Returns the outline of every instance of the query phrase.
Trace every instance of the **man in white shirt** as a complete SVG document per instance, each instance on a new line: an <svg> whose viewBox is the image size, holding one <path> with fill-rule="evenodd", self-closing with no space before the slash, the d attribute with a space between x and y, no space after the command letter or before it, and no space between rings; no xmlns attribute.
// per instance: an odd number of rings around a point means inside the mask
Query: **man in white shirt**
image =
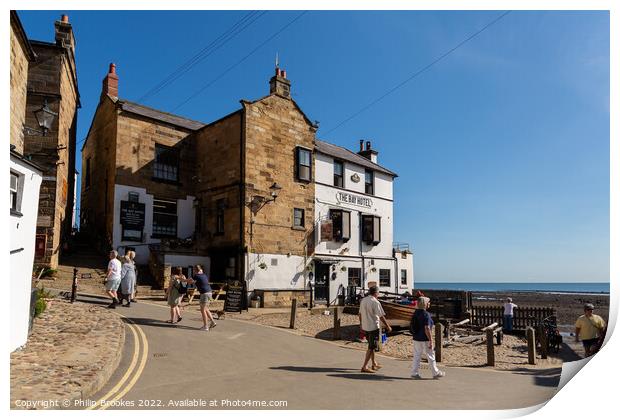
<svg viewBox="0 0 620 420"><path fill-rule="evenodd" d="M383 322L388 332L392 330L385 317L385 313L378 299L378 288L372 285L369 289L369 294L361 300L358 315L360 320L361 328L365 333L368 341L368 349L366 353L364 362L360 372L373 373L383 366L375 362L375 351L379 351L380 338L380 322ZM369 361L372 361L371 369L367 367Z"/></svg>
<svg viewBox="0 0 620 420"><path fill-rule="evenodd" d="M512 332L513 328L514 309L518 307L518 306L512 303L512 300L509 296L505 301L504 305L503 324L503 330L507 332Z"/></svg>
<svg viewBox="0 0 620 420"><path fill-rule="evenodd" d="M106 291L108 295L112 298L112 303L107 307L114 309L119 302L117 296L117 291L120 285L121 281L121 262L117 258L118 254L116 250L111 250L109 256L110 260L108 266L106 280Z"/></svg>

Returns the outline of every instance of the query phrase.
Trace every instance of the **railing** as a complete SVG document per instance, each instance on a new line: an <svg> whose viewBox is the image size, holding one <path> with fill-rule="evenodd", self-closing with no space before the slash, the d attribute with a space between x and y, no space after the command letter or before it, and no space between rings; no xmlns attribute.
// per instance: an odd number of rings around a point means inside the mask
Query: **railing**
<svg viewBox="0 0 620 420"><path fill-rule="evenodd" d="M514 309L513 324L513 329L525 329L529 326L535 327L544 319L550 316L555 316L557 311L553 308L533 307L519 307ZM503 316L504 308L501 306L472 306L471 311L471 324L477 326L485 326L496 322L503 326Z"/></svg>
<svg viewBox="0 0 620 420"><path fill-rule="evenodd" d="M393 244L393 249L398 252L405 252L403 251L411 252L409 243L398 242Z"/></svg>

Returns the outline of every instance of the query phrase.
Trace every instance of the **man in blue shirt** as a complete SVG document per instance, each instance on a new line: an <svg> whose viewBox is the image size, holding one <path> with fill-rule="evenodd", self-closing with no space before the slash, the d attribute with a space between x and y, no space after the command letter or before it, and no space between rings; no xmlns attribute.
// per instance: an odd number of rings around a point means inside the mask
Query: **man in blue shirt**
<svg viewBox="0 0 620 420"><path fill-rule="evenodd" d="M432 329L434 325L433 321L430 315L427 311L430 305L430 299L427 297L419 297L417 301L417 308L413 316L411 324L413 339L413 364L411 377L415 379L421 379L419 372L422 355L426 355L434 380L445 376L444 372L439 370L436 364L432 341Z"/></svg>
<svg viewBox="0 0 620 420"><path fill-rule="evenodd" d="M217 325L209 309L209 302L212 296L212 290L209 283L207 275L203 271L203 267L200 265L196 265L192 279L187 281L190 283L194 283L200 294L200 308L203 321L203 327L200 329L204 331L209 331L209 328L213 328Z"/></svg>

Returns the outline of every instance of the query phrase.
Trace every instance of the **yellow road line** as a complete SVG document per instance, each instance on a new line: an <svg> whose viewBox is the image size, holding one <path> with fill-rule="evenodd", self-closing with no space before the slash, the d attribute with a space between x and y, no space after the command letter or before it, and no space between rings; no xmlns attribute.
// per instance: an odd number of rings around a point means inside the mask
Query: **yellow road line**
<svg viewBox="0 0 620 420"><path fill-rule="evenodd" d="M131 390L141 375L145 367L148 356L148 342L146 337L144 333L140 327L136 326L137 329L141 337L143 346L142 351L140 364L134 374L131 380L127 384L124 389L116 394L117 395L108 402L113 402L118 400ZM108 406L102 406L101 409L104 410L108 408Z"/></svg>
<svg viewBox="0 0 620 420"><path fill-rule="evenodd" d="M125 383L131 374L135 367L138 362L138 358L140 354L140 338L136 330L137 326L134 327L133 321L126 325L132 333L134 338L134 349L133 353L129 367L123 376L111 390L106 394L102 397L97 400L97 403L87 408L87 410L93 410L98 408L101 404L101 400L107 400L119 390Z"/></svg>

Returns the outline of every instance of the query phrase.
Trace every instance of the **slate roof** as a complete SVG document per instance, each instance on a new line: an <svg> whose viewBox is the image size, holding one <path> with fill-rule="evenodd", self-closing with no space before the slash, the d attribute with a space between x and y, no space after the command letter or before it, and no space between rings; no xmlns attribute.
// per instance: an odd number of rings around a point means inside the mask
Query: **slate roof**
<svg viewBox="0 0 620 420"><path fill-rule="evenodd" d="M359 165L366 168L385 173L394 177L398 176L397 174L365 158L364 157L345 148L328 143L317 139L315 149L319 152L336 158L345 161Z"/></svg>
<svg viewBox="0 0 620 420"><path fill-rule="evenodd" d="M122 110L128 112L154 119L173 125L191 130L197 130L205 126L206 124L202 122L189 119L141 105L133 102L122 99L116 99L115 102L120 105Z"/></svg>

